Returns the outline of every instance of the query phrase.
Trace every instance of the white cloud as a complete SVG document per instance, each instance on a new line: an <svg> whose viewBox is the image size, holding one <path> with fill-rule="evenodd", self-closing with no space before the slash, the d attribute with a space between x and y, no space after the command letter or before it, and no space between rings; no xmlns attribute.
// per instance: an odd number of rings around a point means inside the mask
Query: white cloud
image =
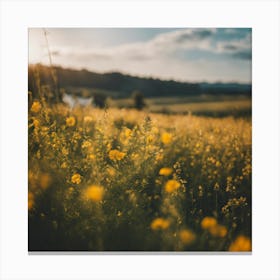
<svg viewBox="0 0 280 280"><path fill-rule="evenodd" d="M217 31L214 29L183 29L177 31L169 32L161 34L146 42L140 42L125 44L117 46L104 48L83 49L63 50L60 51L61 55L71 57L75 56L83 59L92 57L96 59L103 58L105 59L117 57L121 57L125 59L133 59L137 60L150 59L155 59L160 56L169 55L179 49L186 49L184 50L192 49L213 50L211 46L211 36Z"/></svg>
<svg viewBox="0 0 280 280"><path fill-rule="evenodd" d="M217 42L217 49L216 49L218 53L224 53L232 55L234 57L242 59L251 59L251 34L247 34L244 38L236 39L228 41L223 41Z"/></svg>
<svg viewBox="0 0 280 280"><path fill-rule="evenodd" d="M71 49L60 50L59 53L64 57L80 59L81 61L88 60L92 61L97 60L114 60L118 59L129 60L155 60L172 55L172 54L179 50L202 50L218 54L228 54L237 57L239 53L242 54L246 53L250 55L251 49L251 39L250 34L244 38L231 40L221 41L214 40L213 36L217 32L216 29L184 29L180 30L164 33L158 35L149 41L143 42L138 42L105 48L81 49L82 48L70 50ZM240 56L239 58L243 59L244 57Z"/></svg>

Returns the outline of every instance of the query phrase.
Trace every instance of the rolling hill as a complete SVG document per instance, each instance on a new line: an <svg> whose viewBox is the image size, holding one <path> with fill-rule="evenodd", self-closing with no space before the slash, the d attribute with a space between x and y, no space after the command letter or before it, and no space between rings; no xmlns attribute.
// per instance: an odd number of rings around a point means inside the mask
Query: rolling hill
<svg viewBox="0 0 280 280"><path fill-rule="evenodd" d="M90 96L98 93L113 98L126 98L130 97L133 91L140 91L145 98L158 97L197 97L205 95L224 96L224 95L238 96L251 97L251 84L227 83L197 83L181 82L170 80L164 80L131 76L116 72L102 74L91 72L85 69L81 70L67 69L57 66L54 67L52 72L50 67L38 64L34 65L29 65L28 70L28 90L32 92L37 92L36 88L38 85L38 76L41 85L53 85L54 90L58 91L63 88L69 93L80 96L83 94L83 89L87 89L87 95ZM57 80L56 85L53 81L54 75Z"/></svg>

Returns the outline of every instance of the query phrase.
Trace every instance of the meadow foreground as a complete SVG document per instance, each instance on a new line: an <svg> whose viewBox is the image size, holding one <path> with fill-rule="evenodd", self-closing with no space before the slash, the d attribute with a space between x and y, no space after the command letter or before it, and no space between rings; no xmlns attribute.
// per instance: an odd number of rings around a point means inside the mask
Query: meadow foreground
<svg viewBox="0 0 280 280"><path fill-rule="evenodd" d="M61 104L49 106L42 100L33 100L29 110L29 141L28 145L29 153L28 209L29 215L29 251L232 251L251 251L251 120L247 119L197 117L189 115L175 115L153 114L131 109L113 109L103 110L91 107L77 107L73 109Z"/></svg>

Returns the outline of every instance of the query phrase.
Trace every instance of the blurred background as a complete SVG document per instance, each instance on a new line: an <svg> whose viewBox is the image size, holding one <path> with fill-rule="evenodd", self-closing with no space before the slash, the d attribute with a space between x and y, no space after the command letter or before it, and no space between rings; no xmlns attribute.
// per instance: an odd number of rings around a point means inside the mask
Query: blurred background
<svg viewBox="0 0 280 280"><path fill-rule="evenodd" d="M29 33L29 92L38 92L37 76L39 78L49 102L63 101L73 107L77 105L82 106L90 105L102 108L112 107L123 108L136 108L140 110L170 114L190 114L219 117L226 116L251 116L251 60L252 55L251 38L251 29L244 28L109 28L30 28Z"/></svg>

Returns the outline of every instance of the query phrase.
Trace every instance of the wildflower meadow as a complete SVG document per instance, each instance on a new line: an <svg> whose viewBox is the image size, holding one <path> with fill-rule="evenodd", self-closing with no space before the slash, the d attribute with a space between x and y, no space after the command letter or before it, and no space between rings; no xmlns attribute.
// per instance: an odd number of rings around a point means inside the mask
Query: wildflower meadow
<svg viewBox="0 0 280 280"><path fill-rule="evenodd" d="M31 92L28 119L28 199L29 251L222 251L251 251L251 177L252 167L251 118L235 118L231 117L215 118L189 115L152 113L144 110L110 108L100 109L90 105L70 107L64 103L49 104L43 96L34 99Z"/></svg>

